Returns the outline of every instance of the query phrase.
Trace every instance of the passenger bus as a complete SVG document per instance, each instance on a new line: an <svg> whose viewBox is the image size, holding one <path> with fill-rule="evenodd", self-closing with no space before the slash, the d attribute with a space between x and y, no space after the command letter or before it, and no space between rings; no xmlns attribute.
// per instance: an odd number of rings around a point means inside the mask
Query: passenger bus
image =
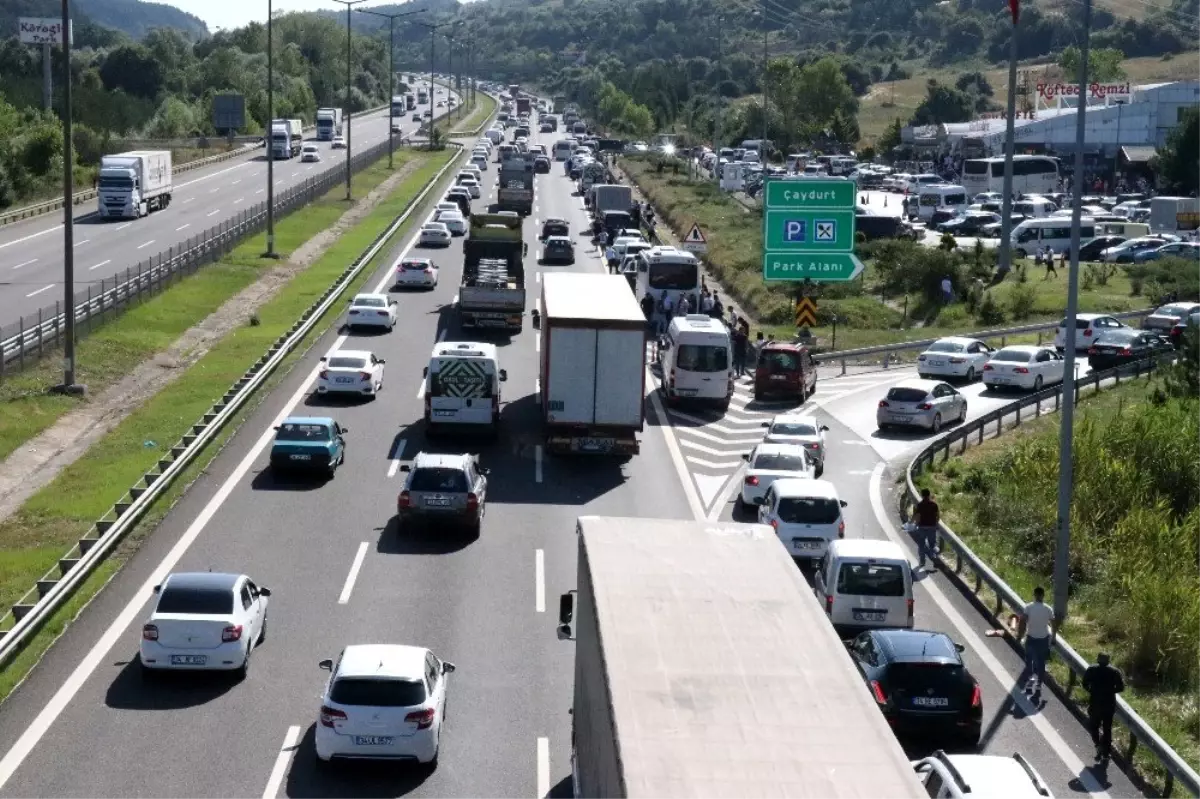
<svg viewBox="0 0 1200 799"><path fill-rule="evenodd" d="M1015 155L1013 159L1013 192L1017 194L1046 194L1058 191L1059 179L1059 162L1057 158L1035 155ZM1004 177L1004 157L969 160L965 161L961 183L970 197L986 192L1002 192Z"/></svg>
<svg viewBox="0 0 1200 799"><path fill-rule="evenodd" d="M637 276L635 294L639 302L645 294L649 293L657 303L665 291L676 309L682 296L689 296L691 311L698 311L700 287L699 263L694 254L668 246L655 246L637 253L634 257Z"/></svg>

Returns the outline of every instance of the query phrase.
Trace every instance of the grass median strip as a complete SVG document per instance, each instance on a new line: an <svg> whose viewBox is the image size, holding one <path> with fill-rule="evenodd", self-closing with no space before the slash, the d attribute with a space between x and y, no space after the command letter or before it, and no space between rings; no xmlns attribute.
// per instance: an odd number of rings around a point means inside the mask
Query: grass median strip
<svg viewBox="0 0 1200 799"><path fill-rule="evenodd" d="M473 135L477 132L476 128L480 127L496 110L496 100L483 92L476 92L477 101L474 108L465 120L461 119L453 124L450 119L438 124L439 128L444 132L448 129L450 138Z"/></svg>
<svg viewBox="0 0 1200 799"><path fill-rule="evenodd" d="M299 274L256 313L258 324L240 327L218 343L175 382L141 406L41 491L31 497L14 516L0 525L0 607L8 607L113 505L209 407L299 316L406 205L458 151L452 150L414 155L422 163L395 191L359 224L345 233L317 262ZM341 315L341 309L332 309L321 325L325 327ZM165 514L168 503L158 503Z"/></svg>

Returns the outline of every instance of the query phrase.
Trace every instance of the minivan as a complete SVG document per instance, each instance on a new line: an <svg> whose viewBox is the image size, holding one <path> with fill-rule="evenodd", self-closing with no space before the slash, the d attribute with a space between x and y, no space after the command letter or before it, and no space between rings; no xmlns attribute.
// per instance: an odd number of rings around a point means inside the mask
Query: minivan
<svg viewBox="0 0 1200 799"><path fill-rule="evenodd" d="M774 397L782 397L802 402L815 391L817 378L817 361L813 359L807 347L797 344L770 340L760 351L754 374L754 398L758 400Z"/></svg>
<svg viewBox="0 0 1200 799"><path fill-rule="evenodd" d="M734 391L734 381L731 359L731 341L728 329L718 320L704 314L690 314L672 320L658 350L658 359L663 381L663 390L669 403L677 403L682 399L715 402L723 409L728 407Z"/></svg>
<svg viewBox="0 0 1200 799"><path fill-rule="evenodd" d="M914 623L913 582L911 568L904 551L898 544L890 541L862 539L840 539L832 542L814 572L814 591L838 633L846 638L867 629L892 628L912 628Z"/></svg>
<svg viewBox="0 0 1200 799"><path fill-rule="evenodd" d="M845 537L845 525L842 510L848 504L840 499L834 484L822 479L785 478L773 482L759 505L758 522L771 526L794 560L804 562L816 562L825 557L830 543Z"/></svg>

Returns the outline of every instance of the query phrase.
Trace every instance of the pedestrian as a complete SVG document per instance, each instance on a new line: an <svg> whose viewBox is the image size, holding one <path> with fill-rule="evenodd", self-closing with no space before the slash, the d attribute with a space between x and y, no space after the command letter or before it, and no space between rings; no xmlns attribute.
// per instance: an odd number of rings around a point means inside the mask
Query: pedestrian
<svg viewBox="0 0 1200 799"><path fill-rule="evenodd" d="M1045 251L1043 247L1039 245L1035 253L1034 262L1035 260L1035 266L1039 267L1043 265L1045 258Z"/></svg>
<svg viewBox="0 0 1200 799"><path fill-rule="evenodd" d="M677 307L677 314L681 317L685 317L692 311L692 301L690 295L685 293L680 295Z"/></svg>
<svg viewBox="0 0 1200 799"><path fill-rule="evenodd" d="M618 264L618 259L616 250L612 245L608 245L605 251L605 256L609 272L614 273Z"/></svg>
<svg viewBox="0 0 1200 799"><path fill-rule="evenodd" d="M666 289L663 289L659 298L656 309L658 320L657 328L659 336L665 335L674 309L673 303Z"/></svg>
<svg viewBox="0 0 1200 799"><path fill-rule="evenodd" d="M1046 253L1045 264L1046 272L1045 279L1049 279L1052 277L1057 278L1057 272L1054 263L1054 252L1052 247L1047 247Z"/></svg>
<svg viewBox="0 0 1200 799"><path fill-rule="evenodd" d="M763 331L758 331L756 335L756 339L753 345L753 361L751 365L752 369L756 370L760 359L762 350L765 344L764 335Z"/></svg>
<svg viewBox="0 0 1200 799"><path fill-rule="evenodd" d="M703 314L710 317L714 303L712 295L708 291L706 287L702 292L700 311Z"/></svg>
<svg viewBox="0 0 1200 799"><path fill-rule="evenodd" d="M941 288L943 296L943 300L945 304L950 304L953 299L953 284L949 275L946 275L941 282Z"/></svg>
<svg viewBox="0 0 1200 799"><path fill-rule="evenodd" d="M732 341L733 368L736 379L744 376L746 369L747 350L748 342L747 336L741 328L733 330Z"/></svg>
<svg viewBox="0 0 1200 799"><path fill-rule="evenodd" d="M736 327L738 321L738 317L732 305L727 306L727 323L730 329Z"/></svg>
<svg viewBox="0 0 1200 799"><path fill-rule="evenodd" d="M1102 652L1097 655L1097 663L1088 667L1085 671L1082 681L1083 689L1089 692L1088 707L1089 730L1096 749L1095 760L1102 763L1108 761L1111 753L1112 726L1116 703L1117 694L1124 691L1124 683L1120 671L1110 664L1110 655Z"/></svg>
<svg viewBox="0 0 1200 799"><path fill-rule="evenodd" d="M722 307L718 292L714 290L712 293L712 302L708 313L710 317L715 319L720 320L723 314Z"/></svg>
<svg viewBox="0 0 1200 799"><path fill-rule="evenodd" d="M1057 623L1053 609L1044 603L1044 588L1038 585L1034 590L1034 600L1025 606L1023 611L1018 631L1018 638L1024 638L1025 652L1025 666L1018 681L1027 692L1034 696L1039 696L1045 680L1046 666L1057 631Z"/></svg>
<svg viewBox="0 0 1200 799"><path fill-rule="evenodd" d="M940 519L940 511L939 507L932 497L931 492L927 487L921 490L921 498L915 507L914 514L914 519L916 526L916 540L918 547L919 562L917 566L917 571L925 571L926 556L930 559L930 570L937 570L937 536Z"/></svg>

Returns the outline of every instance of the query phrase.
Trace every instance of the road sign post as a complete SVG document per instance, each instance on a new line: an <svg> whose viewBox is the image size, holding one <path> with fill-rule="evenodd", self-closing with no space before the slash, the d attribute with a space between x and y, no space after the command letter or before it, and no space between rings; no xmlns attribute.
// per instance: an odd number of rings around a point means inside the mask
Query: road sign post
<svg viewBox="0 0 1200 799"><path fill-rule="evenodd" d="M697 254L704 254L707 250L706 238L704 234L701 230L698 223L693 223L693 225L682 243L683 250Z"/></svg>
<svg viewBox="0 0 1200 799"><path fill-rule="evenodd" d="M865 267L854 254L857 187L854 182L843 179L813 179L809 180L768 180L763 189L763 272L765 281L791 281L808 279L821 282L847 282L857 277Z"/></svg>

